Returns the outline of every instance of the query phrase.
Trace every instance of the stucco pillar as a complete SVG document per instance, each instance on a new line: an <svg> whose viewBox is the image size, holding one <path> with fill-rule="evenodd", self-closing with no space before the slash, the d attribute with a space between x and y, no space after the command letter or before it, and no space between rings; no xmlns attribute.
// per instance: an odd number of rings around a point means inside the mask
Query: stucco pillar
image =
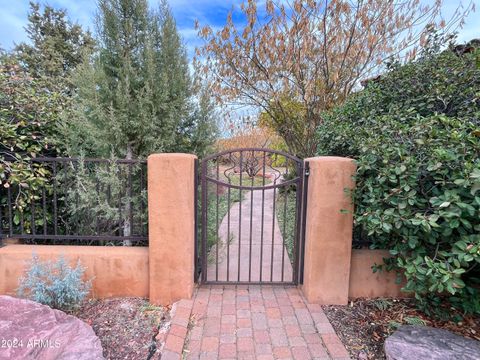
<svg viewBox="0 0 480 360"><path fill-rule="evenodd" d="M349 192L355 187L354 177L356 166L352 159L337 157L315 157L304 160L309 162L310 170L307 199L304 269L303 292L309 302L324 304L347 304L348 300L353 222L353 205L351 196Z"/></svg>
<svg viewBox="0 0 480 360"><path fill-rule="evenodd" d="M194 286L194 209L194 164L196 156L188 154L153 154L148 157L148 208L149 230L149 296L151 304L167 305L179 300L191 298Z"/></svg>

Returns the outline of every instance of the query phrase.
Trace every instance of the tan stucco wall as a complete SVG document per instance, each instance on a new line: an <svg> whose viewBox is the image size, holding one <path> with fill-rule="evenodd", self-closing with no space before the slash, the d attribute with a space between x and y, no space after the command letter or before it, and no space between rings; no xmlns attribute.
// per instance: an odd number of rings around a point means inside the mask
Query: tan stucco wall
<svg viewBox="0 0 480 360"><path fill-rule="evenodd" d="M351 253L353 218L353 205L351 195L346 190L353 190L355 184L353 178L356 166L352 159L337 157L316 157L304 160L309 162L310 170L307 199L304 269L304 282L302 288L306 297L309 302L324 304L346 304L348 299Z"/></svg>
<svg viewBox="0 0 480 360"><path fill-rule="evenodd" d="M373 273L371 267L375 264L383 265L383 258L390 258L388 250L352 249L350 282L349 289L349 298L353 299L362 297L366 298L387 297L407 297L407 294L400 291L401 285L395 284L396 276L395 272L387 272L385 271Z"/></svg>
<svg viewBox="0 0 480 360"><path fill-rule="evenodd" d="M194 281L194 229L195 223L194 214L194 185L195 181L194 164L196 156L187 154L155 154L148 157L148 198L149 220L149 240L150 302L154 304L167 305L181 299L189 298L193 295Z"/></svg>
<svg viewBox="0 0 480 360"><path fill-rule="evenodd" d="M0 294L14 295L18 286L18 282L34 252L43 260L54 260L62 255L74 264L79 259L86 270L86 279L93 278L92 290L90 296L96 298L127 296L143 297L147 298L149 294L148 247L121 247L87 246L9 245L0 248Z"/></svg>

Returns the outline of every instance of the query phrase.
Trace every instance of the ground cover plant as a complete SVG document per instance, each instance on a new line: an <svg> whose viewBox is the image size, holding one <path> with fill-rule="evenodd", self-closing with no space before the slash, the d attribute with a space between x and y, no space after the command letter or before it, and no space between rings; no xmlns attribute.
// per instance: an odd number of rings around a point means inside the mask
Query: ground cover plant
<svg viewBox="0 0 480 360"><path fill-rule="evenodd" d="M20 280L20 284L17 293L19 297L26 298L54 308L65 311L70 311L80 306L80 305L89 293L91 286L91 280L83 280L85 269L78 260L76 267L71 267L68 262L64 257L60 257L55 261L41 261L37 255L33 255L32 259L24 275Z"/></svg>
<svg viewBox="0 0 480 360"><path fill-rule="evenodd" d="M429 35L428 44L416 60L405 65L393 62L389 64L387 73L367 84L366 89L352 96L346 103L327 116L323 125L318 128L319 146L318 155L348 156L357 160L358 168L356 178L357 188L354 194L355 208L355 232L369 238L373 248L389 249L393 258L377 266L374 270L395 269L404 274L407 282L403 290L414 293L418 305L429 314L448 315L452 307L464 313L480 313L479 278L480 268L480 53L475 42L462 46L454 46L449 38L433 31Z"/></svg>
<svg viewBox="0 0 480 360"><path fill-rule="evenodd" d="M427 316L416 308L414 299L401 299L381 298L379 299L357 299L344 306L335 305L329 306L323 306L323 310L348 351L352 359L365 360L369 359L376 360L385 359L384 348L384 341L390 335L401 325L408 325L427 326L444 329L471 339L480 340L480 317L466 316L460 321L456 321L436 319ZM455 313L460 317L462 313Z"/></svg>
<svg viewBox="0 0 480 360"><path fill-rule="evenodd" d="M296 233L296 216L297 210L296 205L296 198L297 196L296 191L288 190L288 189L278 194L276 200L276 214L278 222L278 225L282 234L284 245L287 251L290 261L293 262L294 258L294 249Z"/></svg>

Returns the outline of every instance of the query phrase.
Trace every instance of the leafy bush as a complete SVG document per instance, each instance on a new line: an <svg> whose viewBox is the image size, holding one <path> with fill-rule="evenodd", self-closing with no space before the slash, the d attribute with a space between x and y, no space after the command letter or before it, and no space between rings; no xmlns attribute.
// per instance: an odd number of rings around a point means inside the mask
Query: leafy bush
<svg viewBox="0 0 480 360"><path fill-rule="evenodd" d="M389 64L387 73L369 83L365 89L352 96L345 104L326 116L325 123L318 130L320 145L319 154L353 157L358 161L355 218L355 233L368 237L372 242L372 248L388 248L393 258L386 261L386 268L400 270L406 277L405 291L413 292L421 308L428 313L441 313L443 306L452 306L469 313L480 313L479 287L480 283L480 129L480 51L471 46L464 46L460 52L450 44L446 50L440 50L447 39L433 32L429 39L429 44L417 60L402 66L395 63Z"/></svg>
<svg viewBox="0 0 480 360"><path fill-rule="evenodd" d="M14 58L0 54L0 200L0 207L6 207L8 188L20 189L11 195L14 200L13 209L15 226L19 224L21 217L25 218L24 226L27 232L31 228L29 213L32 209L33 203L41 198L41 188L48 187L48 180L51 176L50 171L39 163L32 163L30 159L41 156L55 156L61 149L57 142L57 127L60 114L66 103L65 96L48 86L48 82L44 79L33 79L29 73L22 69Z"/></svg>
<svg viewBox="0 0 480 360"><path fill-rule="evenodd" d="M71 268L64 257L60 257L56 262L48 261L42 262L37 255L33 255L30 265L26 272L25 276L20 279L20 285L17 291L18 296L26 298L49 306L55 309L67 311L79 306L88 294L91 287L91 280L84 282L83 277L85 269L78 260L76 268Z"/></svg>

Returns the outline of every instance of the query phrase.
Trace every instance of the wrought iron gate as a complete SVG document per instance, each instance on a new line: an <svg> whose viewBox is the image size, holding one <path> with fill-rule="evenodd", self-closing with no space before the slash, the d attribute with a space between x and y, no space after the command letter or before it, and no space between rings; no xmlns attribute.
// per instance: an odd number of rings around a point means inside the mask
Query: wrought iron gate
<svg viewBox="0 0 480 360"><path fill-rule="evenodd" d="M196 277L204 284L297 284L302 282L303 269L304 235L304 218L308 172L308 162L304 165L303 161L287 153L263 148L243 148L223 152L204 158L200 165L197 187L198 225L195 256L197 273Z"/></svg>

